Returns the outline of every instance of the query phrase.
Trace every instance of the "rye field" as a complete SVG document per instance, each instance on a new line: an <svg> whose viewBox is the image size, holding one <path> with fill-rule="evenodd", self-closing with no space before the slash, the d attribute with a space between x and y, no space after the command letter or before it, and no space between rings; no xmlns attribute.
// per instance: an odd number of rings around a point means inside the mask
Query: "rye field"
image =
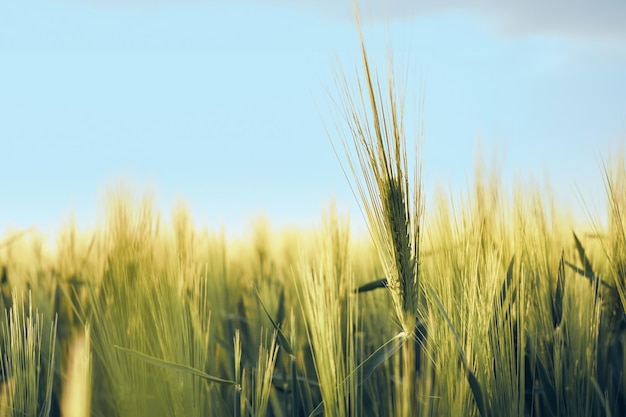
<svg viewBox="0 0 626 417"><path fill-rule="evenodd" d="M333 141L368 223L369 235L351 233L349 219L330 203L315 229L273 230L265 220L258 221L244 240L230 239L224 232L199 229L182 203L165 223L150 199L122 189L110 194L101 226L82 231L70 223L50 246L34 231L10 233L0 241L1 308L0 333L0 416L217 416L249 417L346 416L626 416L625 352L626 332L626 168L622 154L597 167L605 176L606 220L586 225L568 215L544 190L530 186L504 187L497 174L478 165L474 183L460 199L441 191L426 211L420 176L421 160L412 157L414 141L404 133L403 96L390 76L378 78L363 46L359 83L352 85L338 76L337 129Z"/></svg>

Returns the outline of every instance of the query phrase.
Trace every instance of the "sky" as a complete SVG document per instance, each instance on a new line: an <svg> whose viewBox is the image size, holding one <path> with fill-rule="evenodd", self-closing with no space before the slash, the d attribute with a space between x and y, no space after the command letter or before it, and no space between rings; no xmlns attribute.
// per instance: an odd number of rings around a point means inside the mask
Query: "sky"
<svg viewBox="0 0 626 417"><path fill-rule="evenodd" d="M54 234L73 216L80 227L89 228L102 219L106 191L123 183L136 193L151 192L165 217L180 198L187 204L197 224L244 235L258 216L266 215L274 227L314 225L332 200L359 225L363 218L332 144L337 141L334 77L342 68L350 82L359 60L359 44L351 0L28 0L0 2L0 233L32 227ZM409 103L425 102L421 113L409 105L408 125L423 125L421 156L427 200L438 185L458 195L470 184L477 153L481 148L487 161L495 160L507 188L517 181L550 181L558 202L584 214L580 196L591 207L603 205L602 165L626 143L626 4L622 0L505 2L493 0L456 1L363 0L360 5L366 40L376 66L383 72L388 51L392 49L396 67L408 75L405 95Z"/></svg>

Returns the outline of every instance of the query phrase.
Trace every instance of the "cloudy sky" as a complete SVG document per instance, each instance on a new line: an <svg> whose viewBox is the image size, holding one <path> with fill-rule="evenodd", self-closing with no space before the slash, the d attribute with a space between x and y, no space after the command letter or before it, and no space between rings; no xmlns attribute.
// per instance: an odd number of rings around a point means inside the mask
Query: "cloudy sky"
<svg viewBox="0 0 626 417"><path fill-rule="evenodd" d="M188 203L197 222L239 234L248 228L252 219L265 212L276 226L314 223L333 198L359 222L360 214L326 132L333 134L333 78L339 60L350 77L358 58L358 40L350 0L27 0L0 3L0 233L33 225L45 231L58 230L73 212L79 224L88 227L97 220L107 186L123 180L137 191L152 190L162 211L167 214L179 196ZM488 161L494 153L508 186L517 178L541 180L548 176L559 200L580 210L579 190L590 205L599 205L603 196L599 164L626 142L626 5L622 0L504 2L492 0L458 1L371 0L361 2L366 38L377 63L384 69L386 48L392 43L396 59L409 76L408 101L419 100L419 85L425 86L423 158L425 182L430 191L438 183L458 193L470 181L479 137Z"/></svg>

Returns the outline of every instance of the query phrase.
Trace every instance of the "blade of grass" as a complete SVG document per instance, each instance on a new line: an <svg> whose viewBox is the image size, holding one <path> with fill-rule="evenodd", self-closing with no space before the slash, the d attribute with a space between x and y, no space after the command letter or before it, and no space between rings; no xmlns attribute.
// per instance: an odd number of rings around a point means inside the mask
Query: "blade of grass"
<svg viewBox="0 0 626 417"><path fill-rule="evenodd" d="M501 287L500 296L500 307L503 308L507 299L508 290L511 286L513 277L513 269L515 257L513 256L508 266L505 281ZM515 301L516 293L515 289L513 289L513 294L511 297L511 305Z"/></svg>
<svg viewBox="0 0 626 417"><path fill-rule="evenodd" d="M586 254L585 250L582 245L576 234L573 231L573 235L575 242L576 248L578 252L580 260L583 265L584 269L584 276L591 280L591 281L595 281L596 275L593 270L592 264Z"/></svg>
<svg viewBox="0 0 626 417"><path fill-rule="evenodd" d="M557 416L557 393L548 372L539 356L537 356L536 367L542 388L542 392L546 399L552 416ZM532 354L536 353L535 347L532 339L530 335L526 332L527 340L527 345Z"/></svg>
<svg viewBox="0 0 626 417"><path fill-rule="evenodd" d="M469 368L467 360L461 343L457 333L440 299L432 287L433 286L429 286L429 291L436 304L437 307L447 323L451 331L460 353L460 358L465 369Z"/></svg>
<svg viewBox="0 0 626 417"><path fill-rule="evenodd" d="M277 312L276 315L276 323L280 325L283 323L286 317L285 296L285 287L282 287L280 292Z"/></svg>
<svg viewBox="0 0 626 417"><path fill-rule="evenodd" d="M298 379L297 372L296 363L295 359L291 359L291 368L292 388L293 386L292 395L292 413L296 413L298 408L299 400L299 394Z"/></svg>
<svg viewBox="0 0 626 417"><path fill-rule="evenodd" d="M355 368L354 372L348 378L352 377L356 373L359 379L358 385L360 385L381 365L389 358L396 353L407 339L406 333L400 333L382 345Z"/></svg>
<svg viewBox="0 0 626 417"><path fill-rule="evenodd" d="M376 280L363 285L359 287L354 291L357 293L362 293L372 291L381 288L387 288L388 286L388 282L387 278L382 278L377 280Z"/></svg>
<svg viewBox="0 0 626 417"><path fill-rule="evenodd" d="M499 305L496 310L498 315L496 316L497 318L504 311L504 315L502 321L506 321L509 317L511 311L516 299L517 293L517 288L512 287L513 274L513 269L515 261L514 255L511 260L507 269L505 280L502 285L500 292L499 301ZM509 291L512 288L510 292Z"/></svg>
<svg viewBox="0 0 626 417"><path fill-rule="evenodd" d="M458 335L440 299L432 287L430 285L429 290L436 304L438 309L447 323L458 347L461 361L467 374L467 378L476 404L481 416L486 417L490 416L491 414L487 407L480 384L474 373L470 368Z"/></svg>
<svg viewBox="0 0 626 417"><path fill-rule="evenodd" d="M489 416L484 398L483 396L481 387L479 382L475 375L472 371L468 369L467 374L468 381L478 409L481 416L483 417L487 417Z"/></svg>
<svg viewBox="0 0 626 417"><path fill-rule="evenodd" d="M598 383L595 378L591 377L591 382L596 393L597 393L597 397L605 413L606 417L612 417L611 411L609 406L607 403L607 399L603 393Z"/></svg>
<svg viewBox="0 0 626 417"><path fill-rule="evenodd" d="M260 295L258 290L255 285L254 288L258 299L266 315L271 322L278 334L279 344L284 351L291 356L294 356L294 352L288 339L282 331L280 327L272 317L263 302Z"/></svg>
<svg viewBox="0 0 626 417"><path fill-rule="evenodd" d="M592 285L596 279L602 286L608 289L614 290L616 287L597 277L592 277L588 276L586 271L567 261L564 261L566 265L570 268L575 272L583 277L588 279Z"/></svg>
<svg viewBox="0 0 626 417"><path fill-rule="evenodd" d="M210 382L219 383L219 384L236 386L237 385L236 381L219 378L205 373L192 367L171 362L160 359L116 345L114 347L120 351L130 355L147 363L180 372L183 372L198 376Z"/></svg>
<svg viewBox="0 0 626 417"><path fill-rule="evenodd" d="M386 342L377 349L355 368L353 372L343 381L344 385L348 383L350 379L356 376L358 379L357 386L361 385L373 374L376 369L397 352L408 339L406 333L402 332ZM323 400L309 415L309 417L313 417L319 415L323 412Z"/></svg>
<svg viewBox="0 0 626 417"><path fill-rule="evenodd" d="M563 299L564 295L565 275L565 268L564 253L562 250L558 269L554 300L553 303L553 323L555 328L559 326L562 320L563 312Z"/></svg>

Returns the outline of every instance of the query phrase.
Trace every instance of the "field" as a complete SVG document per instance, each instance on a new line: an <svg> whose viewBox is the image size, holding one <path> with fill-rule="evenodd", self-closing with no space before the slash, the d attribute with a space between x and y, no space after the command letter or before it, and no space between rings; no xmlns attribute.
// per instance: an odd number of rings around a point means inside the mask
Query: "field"
<svg viewBox="0 0 626 417"><path fill-rule="evenodd" d="M51 248L34 232L11 234L0 242L0 265L4 319L1 326L1 415L24 416L430 416L626 416L625 356L626 330L626 170L623 157L614 157L604 168L608 224L581 226L542 190L527 186L507 189L499 182L497 172L478 165L475 183L463 199L451 199L443 190L425 213L418 163L408 163L401 102L391 77L381 81L372 74L364 47L362 81L353 90L339 77L338 115L345 128L336 143L346 151L345 169L364 208L371 234L359 237L350 232L348 219L330 204L316 230L272 230L265 221L258 221L247 240L233 241L223 233L197 229L183 205L177 208L166 225L150 200L120 189L109 196L104 224L85 232L69 224Z"/></svg>

